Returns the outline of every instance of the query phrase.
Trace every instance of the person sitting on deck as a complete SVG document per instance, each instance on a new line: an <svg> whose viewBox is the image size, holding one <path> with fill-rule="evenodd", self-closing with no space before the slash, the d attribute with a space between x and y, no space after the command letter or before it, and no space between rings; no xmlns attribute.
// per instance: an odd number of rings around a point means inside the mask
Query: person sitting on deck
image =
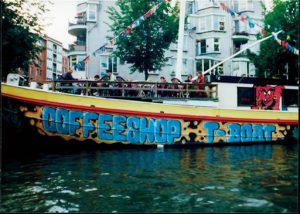
<svg viewBox="0 0 300 214"><path fill-rule="evenodd" d="M67 87L73 86L73 89L64 89L63 91L67 93L77 94L79 93L80 95L79 89L76 89L72 83L64 83L64 86L69 86ZM63 75L63 80L79 80L77 79L72 76L73 71L74 70L70 69Z"/></svg>
<svg viewBox="0 0 300 214"><path fill-rule="evenodd" d="M183 94L183 85L179 85L182 83L181 80L175 77L171 79L171 82L175 84L170 85L170 87L169 88L174 90L169 92L169 96L174 97L181 97L185 96Z"/></svg>
<svg viewBox="0 0 300 214"><path fill-rule="evenodd" d="M106 76L105 80L110 81L115 81L116 79L115 74L114 76L111 70L107 70L106 72ZM107 90L106 89L105 94L109 96L114 96L114 90L110 89L111 90ZM105 83L103 86L103 87L107 87L112 88L113 86L113 85L109 83Z"/></svg>
<svg viewBox="0 0 300 214"><path fill-rule="evenodd" d="M167 89L167 86L169 85L163 83L167 83L167 82L164 76L161 76L160 79L160 84L157 85L158 90L157 91L157 95L161 97L165 97L167 95L167 91L159 90L162 89Z"/></svg>
<svg viewBox="0 0 300 214"><path fill-rule="evenodd" d="M203 90L205 89L205 85L204 85L206 82L203 74L202 71L197 71L196 73L196 77L194 78L193 79L195 83L202 84L195 87L197 88L195 89L199 90ZM206 92L202 91L198 92L197 91L197 95L200 97L206 97Z"/></svg>
<svg viewBox="0 0 300 214"><path fill-rule="evenodd" d="M99 89L91 89L90 94L91 95L99 96L100 94ZM92 82L91 87L101 87L101 82ZM100 80L100 76L99 75L95 75L94 77L94 81L98 81Z"/></svg>
<svg viewBox="0 0 300 214"><path fill-rule="evenodd" d="M190 85L185 87L188 87L188 92L186 94L187 98L188 96L191 97L194 95L194 92L190 92L190 90L194 90L195 89L194 85ZM187 77L187 79L183 82L188 83L192 83L193 81L193 77L190 73Z"/></svg>
<svg viewBox="0 0 300 214"><path fill-rule="evenodd" d="M183 82L188 82L189 83L193 82L193 78L191 74L190 73L187 77L187 79Z"/></svg>

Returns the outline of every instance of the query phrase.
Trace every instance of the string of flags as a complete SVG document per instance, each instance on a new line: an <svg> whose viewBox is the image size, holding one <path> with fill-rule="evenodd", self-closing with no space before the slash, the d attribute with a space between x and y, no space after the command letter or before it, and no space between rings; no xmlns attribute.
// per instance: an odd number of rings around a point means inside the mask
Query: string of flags
<svg viewBox="0 0 300 214"><path fill-rule="evenodd" d="M240 14L243 12L237 12L235 11L231 8L226 5L222 2L218 2L219 7L223 10L228 12L230 15L235 17L235 16L239 17L240 21L243 22L248 22L249 27L251 28L255 28L263 35L265 35L266 34L266 30L260 25L255 22L254 21L253 19L246 15L247 16ZM231 4L235 3L234 2L234 0L231 0ZM216 0L212 0L212 1L214 4Z"/></svg>
<svg viewBox="0 0 300 214"><path fill-rule="evenodd" d="M259 24L255 23L253 19L252 20L249 16L245 16L241 15L241 12L236 12L232 9L226 6L224 3L220 2L219 3L219 7L224 10L231 14L232 16L236 16L240 17L240 21L244 22L248 21L250 29L251 28L258 27L261 34L264 35L266 34L266 30L261 26ZM272 36L277 42L280 45L296 55L299 55L299 50L292 46L287 42L280 40L274 32L272 32ZM216 0L212 0L214 4ZM234 0L231 0L231 2L232 4Z"/></svg>
<svg viewBox="0 0 300 214"><path fill-rule="evenodd" d="M95 50L91 55L96 56L96 54L101 54L105 52L106 48L106 46L111 45L113 45L112 46L116 44L132 32L132 30L140 25L146 20L151 17L162 4L166 2L170 2L172 0L159 0L161 1L146 12L146 13L137 19L130 25L127 27L122 31L115 37L111 39L99 48ZM211 2L215 4L218 1L218 4L221 9L228 12L231 16L235 16L239 17L240 21L244 22L248 22L250 28L258 28L259 32L263 35L265 35L266 31L263 27L256 23L248 16L241 15L242 12L236 12L232 9L224 4L224 3L217 0L211 0ZM276 34L272 33L273 37L279 44L287 49L293 53L297 55L299 55L299 50L293 47L288 43L277 38ZM74 65L74 70L80 69L82 70L84 66L90 59L90 55L87 56L87 57L78 63ZM234 0L230 0L231 5L233 6L234 2Z"/></svg>
<svg viewBox="0 0 300 214"><path fill-rule="evenodd" d="M106 46L111 45L113 45L112 46L116 44L132 32L132 30L140 25L147 19L151 17L162 4L166 2L170 2L172 0L160 0L160 2L159 3L155 5L150 9L143 15L137 19L130 25L127 27L115 37L111 39L99 48L95 50L92 54L95 58L96 54L101 54L105 52L106 48ZM83 68L84 64L86 64L90 59L90 55L88 55L85 59L74 65L74 70L81 69Z"/></svg>
<svg viewBox="0 0 300 214"><path fill-rule="evenodd" d="M105 47L108 45L113 45L117 43L132 32L132 30L140 25L147 19L151 17L162 4L172 0L160 0L160 2L159 3L155 5L150 9L143 15L134 21L132 24L127 27L115 37L110 40L92 53L94 57L97 54L101 54L105 52Z"/></svg>
<svg viewBox="0 0 300 214"><path fill-rule="evenodd" d="M289 44L288 42L278 39L277 35L274 33L272 33L272 35L273 39L277 41L277 43L288 50L292 53L296 55L299 55L299 50Z"/></svg>

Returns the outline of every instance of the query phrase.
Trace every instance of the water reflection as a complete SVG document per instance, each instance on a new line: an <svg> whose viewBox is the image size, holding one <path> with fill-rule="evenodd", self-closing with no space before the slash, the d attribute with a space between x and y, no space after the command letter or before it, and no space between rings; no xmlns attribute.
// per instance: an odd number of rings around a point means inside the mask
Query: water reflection
<svg viewBox="0 0 300 214"><path fill-rule="evenodd" d="M58 154L37 153L29 159L22 157L3 160L2 189L2 202L1 211L12 212L33 211L46 212L188 212L295 212L297 208L297 187L298 173L297 169L298 155L297 145L254 145L252 146L240 146L179 149L165 148L163 152L155 149L144 150L140 149L95 151L67 152Z"/></svg>

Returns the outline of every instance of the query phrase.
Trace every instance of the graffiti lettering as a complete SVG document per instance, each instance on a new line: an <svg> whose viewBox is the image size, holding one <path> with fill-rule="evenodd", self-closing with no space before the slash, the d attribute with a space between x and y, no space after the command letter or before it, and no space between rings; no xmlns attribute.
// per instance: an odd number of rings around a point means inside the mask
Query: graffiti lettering
<svg viewBox="0 0 300 214"><path fill-rule="evenodd" d="M92 132L97 132L97 137L101 140L121 142L127 142L135 144L154 143L164 143L173 144L175 139L181 137L181 124L178 120L152 119L153 118L148 119L143 117L127 117L119 115L100 114L88 112L73 111L64 109L57 109L44 106L42 116L43 126L46 131L52 133L57 133L65 135L76 136L81 135L85 138L89 138Z"/></svg>
<svg viewBox="0 0 300 214"><path fill-rule="evenodd" d="M194 122L192 126L182 120L178 120L158 119L134 116L130 116L107 114L101 114L90 112L83 112L58 108L42 107L42 121L41 125L46 132L62 136L84 140L89 139L99 142L119 142L135 144L174 144L181 143L184 137L188 143L207 143L226 142L230 143L245 142L262 142L283 139L290 127L280 127L275 124L255 124L231 122L227 123L206 121L200 121Z"/></svg>
<svg viewBox="0 0 300 214"><path fill-rule="evenodd" d="M241 142L262 141L268 141L272 140L272 133L276 131L276 127L273 125L248 124L244 124L232 123L227 124L228 132L227 130L227 134L225 130L220 129L220 127L219 123L215 122L205 122L203 126L206 129L207 133L207 142L209 143L213 143L215 137L228 137L227 142Z"/></svg>

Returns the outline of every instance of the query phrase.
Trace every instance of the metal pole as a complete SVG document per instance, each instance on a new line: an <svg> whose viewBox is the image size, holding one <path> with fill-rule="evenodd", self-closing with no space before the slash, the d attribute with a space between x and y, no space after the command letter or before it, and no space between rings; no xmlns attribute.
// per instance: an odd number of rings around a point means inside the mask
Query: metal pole
<svg viewBox="0 0 300 214"><path fill-rule="evenodd" d="M186 4L186 0L181 0L180 3L180 11L179 24L178 37L177 54L176 71L176 78L180 80L181 80L182 59L183 51L184 30L185 10Z"/></svg>
<svg viewBox="0 0 300 214"><path fill-rule="evenodd" d="M205 74L210 72L212 70L225 62L230 59L241 53L246 50L256 45L257 44L262 42L272 37L272 35L269 36L262 39L258 40L252 44L251 44L243 49L234 54L218 63L207 70L203 72L203 75L205 75ZM279 31L276 33L274 34L278 34L282 32L282 31L283 30Z"/></svg>

